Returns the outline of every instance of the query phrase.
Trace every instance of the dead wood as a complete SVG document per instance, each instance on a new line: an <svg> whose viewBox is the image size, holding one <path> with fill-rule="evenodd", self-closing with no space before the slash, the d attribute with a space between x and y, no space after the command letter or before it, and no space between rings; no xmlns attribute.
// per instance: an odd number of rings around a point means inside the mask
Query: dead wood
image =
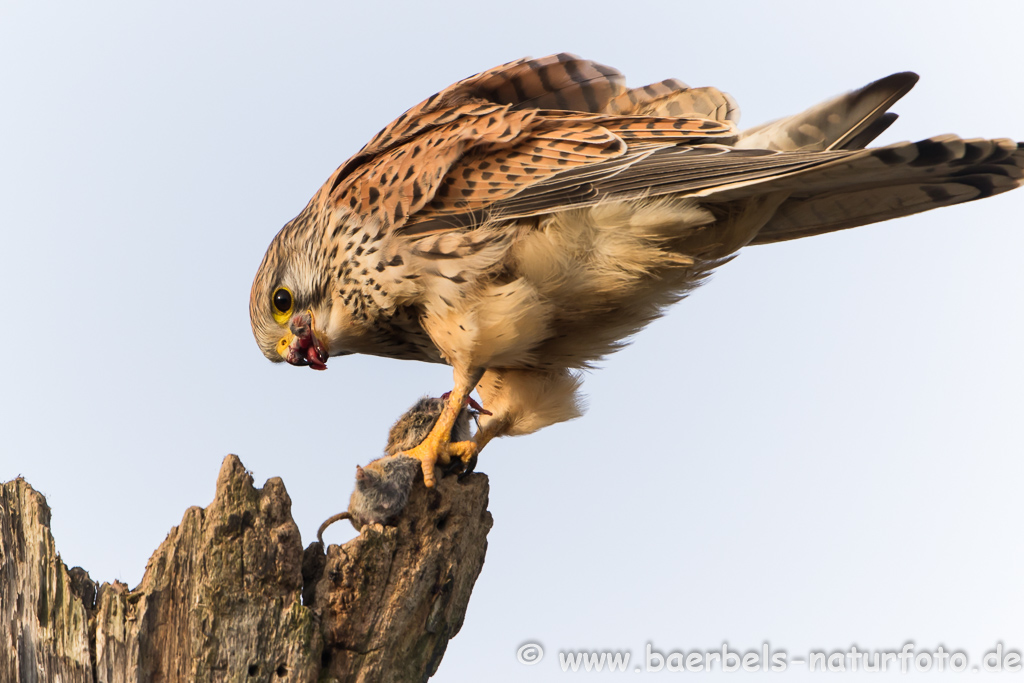
<svg viewBox="0 0 1024 683"><path fill-rule="evenodd" d="M142 582L132 590L120 582L97 584L80 567L68 570L57 554L49 528L49 510L43 497L21 479L0 486L0 682L124 683L378 681L424 681L436 671L449 640L460 630L473 586L482 567L491 520L487 507L488 481L483 474L443 478L433 491L417 484L396 527L368 526L355 540L323 550L318 542L302 550L299 532L290 514L291 501L280 478L271 479L259 490L236 456L227 456L219 473L215 500L206 508L191 507L149 560Z"/></svg>

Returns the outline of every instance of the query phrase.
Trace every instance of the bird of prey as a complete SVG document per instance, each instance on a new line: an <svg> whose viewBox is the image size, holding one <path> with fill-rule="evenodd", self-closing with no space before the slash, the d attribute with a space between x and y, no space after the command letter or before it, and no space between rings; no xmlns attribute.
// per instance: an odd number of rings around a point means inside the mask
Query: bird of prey
<svg viewBox="0 0 1024 683"><path fill-rule="evenodd" d="M456 457L468 462L494 436L523 434L578 415L578 370L613 351L744 247L816 235L991 196L1018 187L1024 177L1024 144L1005 139L962 139L951 135L864 149L897 118L887 109L915 85L916 74L897 73L782 120L741 131L734 99L714 88L691 88L675 78L629 90L620 71L569 53L517 60L462 80L423 101L389 124L332 175L304 209L277 234L262 261L251 290L250 313L255 339L269 360L324 370L329 356L359 353L450 364L455 381L439 420L424 442L405 453L420 459L426 485L434 484L434 466ZM473 440L451 441L451 426L476 387L487 411Z"/></svg>

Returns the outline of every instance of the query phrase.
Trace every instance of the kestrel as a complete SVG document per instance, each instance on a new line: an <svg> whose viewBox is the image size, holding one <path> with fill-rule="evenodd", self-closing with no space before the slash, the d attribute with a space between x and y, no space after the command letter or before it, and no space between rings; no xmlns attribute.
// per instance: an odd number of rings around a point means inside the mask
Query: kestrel
<svg viewBox="0 0 1024 683"><path fill-rule="evenodd" d="M897 116L886 110L916 84L916 74L898 73L782 120L744 130L737 129L738 109L730 96L714 88L692 88L674 79L628 90L619 71L566 53L537 59L521 59L467 78L426 99L387 126L329 178L301 213L276 234L260 266L251 290L250 313L255 339L269 360L322 369L330 356L360 353L449 364L454 368L454 387L430 436L407 454L420 459L426 484L433 485L435 463L458 457L468 462L494 436L522 434L577 416L578 370L618 348L743 247L816 235L991 196L1018 187L1024 177L1024 144L1005 139L963 139L949 135L864 150ZM473 440L453 442L449 437L454 421L475 387L487 411Z"/></svg>

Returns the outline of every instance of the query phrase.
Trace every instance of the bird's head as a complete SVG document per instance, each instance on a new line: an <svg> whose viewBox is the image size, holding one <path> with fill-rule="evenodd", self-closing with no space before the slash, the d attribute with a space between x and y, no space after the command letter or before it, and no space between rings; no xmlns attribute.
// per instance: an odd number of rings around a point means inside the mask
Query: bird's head
<svg viewBox="0 0 1024 683"><path fill-rule="evenodd" d="M299 243L292 239L287 227L273 241L263 259L252 286L250 300L250 315L253 332L260 349L268 359L274 362L286 361L290 364L324 370L330 350L327 326L330 322L331 300L331 287L327 277L329 269L316 267L316 253L307 240Z"/></svg>

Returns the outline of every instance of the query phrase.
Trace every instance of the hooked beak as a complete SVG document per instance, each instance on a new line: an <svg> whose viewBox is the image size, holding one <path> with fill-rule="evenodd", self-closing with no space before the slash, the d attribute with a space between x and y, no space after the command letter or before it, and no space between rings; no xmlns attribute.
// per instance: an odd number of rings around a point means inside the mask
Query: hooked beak
<svg viewBox="0 0 1024 683"><path fill-rule="evenodd" d="M277 350L284 360L295 366L308 366L317 370L325 370L328 353L325 345L317 333L314 324L314 319L311 309L303 313L294 315L290 321L289 330L286 334L278 343Z"/></svg>

